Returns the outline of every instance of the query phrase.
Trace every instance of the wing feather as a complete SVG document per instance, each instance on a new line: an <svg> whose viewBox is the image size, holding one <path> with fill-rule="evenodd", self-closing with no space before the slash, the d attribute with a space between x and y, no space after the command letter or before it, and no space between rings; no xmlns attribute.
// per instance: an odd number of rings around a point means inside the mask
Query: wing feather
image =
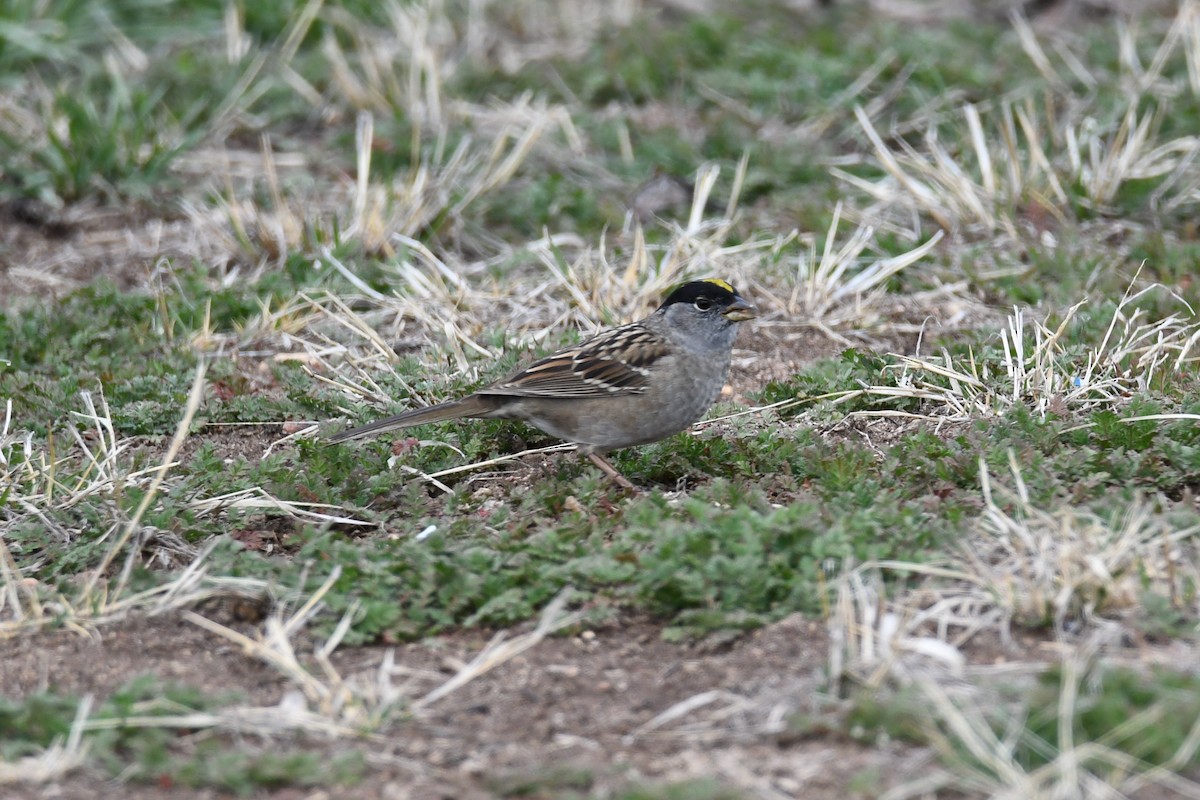
<svg viewBox="0 0 1200 800"><path fill-rule="evenodd" d="M559 351L482 390L480 394L538 397L585 398L639 394L646 391L650 372L654 365L670 352L664 341L641 324L635 323L602 333L576 346Z"/></svg>

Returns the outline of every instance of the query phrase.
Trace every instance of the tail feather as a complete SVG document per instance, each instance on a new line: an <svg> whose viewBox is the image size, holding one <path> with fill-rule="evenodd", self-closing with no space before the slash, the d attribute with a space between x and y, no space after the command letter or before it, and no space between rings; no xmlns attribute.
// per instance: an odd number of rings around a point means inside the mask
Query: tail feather
<svg viewBox="0 0 1200 800"><path fill-rule="evenodd" d="M423 408L409 411L335 434L328 438L329 443L337 443L359 439L379 434L387 431L454 419L486 416L496 410L497 404L477 395L472 395L460 400L450 401Z"/></svg>

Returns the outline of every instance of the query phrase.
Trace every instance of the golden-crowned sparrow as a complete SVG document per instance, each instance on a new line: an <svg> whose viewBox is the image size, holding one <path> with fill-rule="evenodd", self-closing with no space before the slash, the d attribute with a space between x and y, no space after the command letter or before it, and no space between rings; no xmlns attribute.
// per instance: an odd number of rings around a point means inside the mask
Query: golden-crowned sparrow
<svg viewBox="0 0 1200 800"><path fill-rule="evenodd" d="M621 486L633 488L601 455L615 449L657 441L687 428L707 411L725 385L738 323L756 316L756 309L725 280L709 279L687 282L672 291L660 307L645 319L602 332L578 345L558 351L466 397L407 412L333 435L330 442L343 442L395 429L460 418L497 418L522 420L549 434L577 444L578 450Z"/></svg>

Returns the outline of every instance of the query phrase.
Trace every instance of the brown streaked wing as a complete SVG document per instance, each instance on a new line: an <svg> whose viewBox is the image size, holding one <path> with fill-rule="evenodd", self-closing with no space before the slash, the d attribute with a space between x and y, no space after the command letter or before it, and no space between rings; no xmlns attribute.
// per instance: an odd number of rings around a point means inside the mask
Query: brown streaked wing
<svg viewBox="0 0 1200 800"><path fill-rule="evenodd" d="M646 390L649 370L655 362L667 354L668 349L658 337L640 325L631 325L605 332L572 348L561 351L538 361L521 371L480 391L479 393L525 396L579 398L639 394Z"/></svg>

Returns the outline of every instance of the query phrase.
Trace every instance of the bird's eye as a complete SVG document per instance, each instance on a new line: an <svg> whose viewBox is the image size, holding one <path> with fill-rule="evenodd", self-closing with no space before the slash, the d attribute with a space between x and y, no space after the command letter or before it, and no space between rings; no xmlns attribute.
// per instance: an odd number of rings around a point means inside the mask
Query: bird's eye
<svg viewBox="0 0 1200 800"><path fill-rule="evenodd" d="M696 300L694 304L697 309L701 311L707 311L713 307L713 301L710 299L705 297L701 297Z"/></svg>

